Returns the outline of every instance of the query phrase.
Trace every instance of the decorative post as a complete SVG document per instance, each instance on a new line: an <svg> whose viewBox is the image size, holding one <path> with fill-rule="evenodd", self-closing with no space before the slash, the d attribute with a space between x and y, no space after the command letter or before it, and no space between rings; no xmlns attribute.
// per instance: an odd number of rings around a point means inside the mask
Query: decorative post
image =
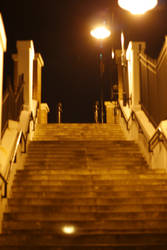
<svg viewBox="0 0 167 250"><path fill-rule="evenodd" d="M1 139L2 123L2 100L3 96L2 98L3 92L3 76L4 60L4 52L6 52L7 46L7 40L4 26L2 16L0 12L0 139Z"/></svg>
<svg viewBox="0 0 167 250"><path fill-rule="evenodd" d="M24 83L25 81L24 90L24 109L31 111L32 109L32 98L33 80L33 70L34 52L34 48L33 41L31 40L27 41L17 41L18 61L18 75L20 75L24 74Z"/></svg>
<svg viewBox="0 0 167 250"><path fill-rule="evenodd" d="M99 114L98 116L99 112L99 103L100 102L96 101L94 109L94 119L95 123L98 123L99 121Z"/></svg>
<svg viewBox="0 0 167 250"><path fill-rule="evenodd" d="M58 119L57 117L59 125L61 122L62 124L62 104L63 103L59 102L57 107L57 111Z"/></svg>

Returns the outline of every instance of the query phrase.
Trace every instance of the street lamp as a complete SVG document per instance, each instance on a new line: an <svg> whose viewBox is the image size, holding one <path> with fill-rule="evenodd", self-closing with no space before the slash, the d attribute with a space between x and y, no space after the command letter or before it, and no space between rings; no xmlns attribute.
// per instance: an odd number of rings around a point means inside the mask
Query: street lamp
<svg viewBox="0 0 167 250"><path fill-rule="evenodd" d="M111 34L110 30L108 29L104 26L100 26L92 30L90 31L92 32L90 32L93 37L97 39L102 40L110 36Z"/></svg>
<svg viewBox="0 0 167 250"><path fill-rule="evenodd" d="M118 0L118 3L120 7L126 10L127 10L133 14L138 15L143 14L148 11L154 8L155 8L158 3L158 0Z"/></svg>
<svg viewBox="0 0 167 250"><path fill-rule="evenodd" d="M110 30L105 26L100 26L98 27L97 27L90 32L91 36L92 36L97 39L100 40L101 44L101 48L102 46L102 41L110 36L111 34ZM102 84L103 78L104 68L103 59L103 55L101 52L99 56L100 64L100 71L101 87L100 85L101 92L100 96L101 112L101 123L104 123L104 118L103 101L103 88Z"/></svg>

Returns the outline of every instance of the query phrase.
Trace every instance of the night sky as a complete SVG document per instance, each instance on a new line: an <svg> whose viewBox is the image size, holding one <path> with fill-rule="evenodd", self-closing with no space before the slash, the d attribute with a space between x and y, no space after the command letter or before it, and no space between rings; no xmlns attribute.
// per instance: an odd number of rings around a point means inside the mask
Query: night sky
<svg viewBox="0 0 167 250"><path fill-rule="evenodd" d="M120 49L120 34L123 29L125 36L125 41L126 47L130 40L147 42L147 53L156 59L164 41L164 37L167 33L167 0L159 0L159 5L155 10L151 11L143 16L136 17L121 9L117 5L117 1L113 0L31 0L13 0L1 0L0 8L5 26L8 42L8 48L5 59L4 86L6 81L7 75L12 75L12 65L11 54L16 52L16 40L34 40L35 51L41 53L44 60L45 65L43 69L43 85L42 98L43 102L47 102L50 108L49 121L56 122L56 106L60 100L63 104L63 122L93 122L93 105L99 98L99 88L100 90L98 63L98 54L101 50L98 42L90 36L90 30L96 23L105 22L111 27L112 35L103 45L103 49L105 65L104 94L106 100L110 100L111 73L113 73L112 67L111 52L111 48Z"/></svg>

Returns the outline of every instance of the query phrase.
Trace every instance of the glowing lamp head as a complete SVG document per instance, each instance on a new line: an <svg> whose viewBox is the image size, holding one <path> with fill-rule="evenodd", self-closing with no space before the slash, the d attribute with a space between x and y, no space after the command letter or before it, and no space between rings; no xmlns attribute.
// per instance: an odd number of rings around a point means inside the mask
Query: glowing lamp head
<svg viewBox="0 0 167 250"><path fill-rule="evenodd" d="M155 8L158 3L158 0L118 0L118 3L120 7L126 10L127 10L133 14L136 15L144 14L146 12L154 8Z"/></svg>
<svg viewBox="0 0 167 250"><path fill-rule="evenodd" d="M102 39L102 40L110 36L111 34L110 30L108 30L105 26L101 26L99 27L98 27L94 29L90 32L93 37L97 39Z"/></svg>

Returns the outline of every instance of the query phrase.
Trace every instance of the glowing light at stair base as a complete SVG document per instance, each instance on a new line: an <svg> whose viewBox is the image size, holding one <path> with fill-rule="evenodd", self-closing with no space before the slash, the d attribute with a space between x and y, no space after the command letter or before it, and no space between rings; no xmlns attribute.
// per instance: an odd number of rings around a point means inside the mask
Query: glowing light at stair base
<svg viewBox="0 0 167 250"><path fill-rule="evenodd" d="M126 10L127 10L133 14L134 14L138 15L143 14L148 11L154 8L155 8L158 3L158 0L118 0L118 3L120 7Z"/></svg>
<svg viewBox="0 0 167 250"><path fill-rule="evenodd" d="M75 232L75 227L71 225L66 225L68 226L64 226L62 229L62 231L66 234L74 234Z"/></svg>
<svg viewBox="0 0 167 250"><path fill-rule="evenodd" d="M97 39L104 39L110 36L111 34L110 30L108 30L105 26L102 26L98 27L94 29L90 32L93 37Z"/></svg>

